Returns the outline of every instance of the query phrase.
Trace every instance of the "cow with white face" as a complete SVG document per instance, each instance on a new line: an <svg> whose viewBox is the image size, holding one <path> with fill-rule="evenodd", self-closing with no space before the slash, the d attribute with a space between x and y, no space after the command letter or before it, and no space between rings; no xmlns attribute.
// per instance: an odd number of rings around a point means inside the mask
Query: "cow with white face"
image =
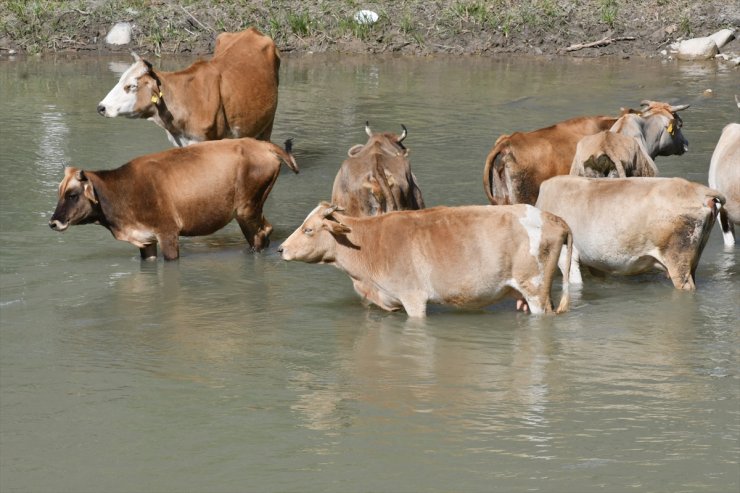
<svg viewBox="0 0 740 493"><path fill-rule="evenodd" d="M735 225L740 225L740 124L732 123L725 127L715 148L710 163L708 180L709 186L716 189L725 194L727 201L725 205L719 212L719 217L725 246L733 246L735 242Z"/></svg>
<svg viewBox="0 0 740 493"><path fill-rule="evenodd" d="M542 183L536 206L564 219L573 231L574 243L571 271L573 283L582 283L579 263L601 272L623 275L637 274L657 269L666 271L674 286L684 290L695 290L695 272L703 249L708 239L717 211L726 200L721 193L706 186L679 178L637 178L609 179L572 176L557 176Z"/></svg>
<svg viewBox="0 0 740 493"><path fill-rule="evenodd" d="M172 144L179 147L202 141L229 138L251 137L266 141L270 139L278 98L278 74L281 60L272 39L251 28L239 33L223 33L218 36L213 57L207 61L199 61L184 70L173 72L155 70L151 63L134 54L134 63L124 72L119 81L98 105L97 112L104 116L148 119L165 129Z"/></svg>
<svg viewBox="0 0 740 493"><path fill-rule="evenodd" d="M283 259L334 265L349 275L356 291L364 299L390 312L402 308L412 317L425 317L427 303L477 308L489 305L507 296L515 298L533 313L548 313L553 311L550 292L561 250L570 258L572 239L568 226L559 218L528 205L443 207L411 211L397 211L370 217L355 217L343 214L336 206L323 202L311 212L303 223L279 248ZM568 304L568 263L563 271L563 292L557 312L566 311Z"/></svg>

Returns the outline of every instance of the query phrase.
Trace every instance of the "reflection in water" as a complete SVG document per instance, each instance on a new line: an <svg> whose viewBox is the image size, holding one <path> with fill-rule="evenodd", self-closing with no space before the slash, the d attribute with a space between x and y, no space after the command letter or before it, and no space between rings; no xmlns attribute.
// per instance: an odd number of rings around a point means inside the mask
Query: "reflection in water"
<svg viewBox="0 0 740 493"><path fill-rule="evenodd" d="M55 109L55 105L47 105L44 112L40 116L41 120L40 125L41 136L39 140L38 157L36 164L39 170L39 185L36 189L47 189L57 186L63 175L63 168L68 163L68 158L65 152L69 130L63 114Z"/></svg>

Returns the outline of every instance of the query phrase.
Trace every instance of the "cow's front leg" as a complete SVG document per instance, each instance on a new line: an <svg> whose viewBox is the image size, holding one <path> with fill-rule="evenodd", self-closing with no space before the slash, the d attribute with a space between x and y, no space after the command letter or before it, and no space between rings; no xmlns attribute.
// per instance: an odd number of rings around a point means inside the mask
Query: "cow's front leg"
<svg viewBox="0 0 740 493"><path fill-rule="evenodd" d="M155 242L151 244L147 245L140 249L140 255L142 260L156 260L157 252L157 247Z"/></svg>
<svg viewBox="0 0 740 493"><path fill-rule="evenodd" d="M418 318L424 318L426 315L426 310L427 300L421 297L415 296L412 296L401 299L402 304L409 317Z"/></svg>
<svg viewBox="0 0 740 493"><path fill-rule="evenodd" d="M179 240L177 234L163 234L158 236L158 240L163 256L165 260L173 260L178 259L179 255Z"/></svg>

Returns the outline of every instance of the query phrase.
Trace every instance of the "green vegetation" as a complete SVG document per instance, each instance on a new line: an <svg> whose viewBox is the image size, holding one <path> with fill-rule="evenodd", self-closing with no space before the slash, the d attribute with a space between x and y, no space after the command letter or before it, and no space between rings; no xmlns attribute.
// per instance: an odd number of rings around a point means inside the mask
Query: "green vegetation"
<svg viewBox="0 0 740 493"><path fill-rule="evenodd" d="M359 0L222 0L218 2L201 0L1 0L0 5L0 51L12 49L28 53L107 49L102 40L114 23L121 21L131 21L134 26L132 46L138 50L156 53L206 53L212 50L215 34L224 31L238 31L252 25L271 36L282 49L290 51L312 50L317 51L352 49L376 52L400 50L409 47L416 52L452 51L469 53L488 50L493 46L515 51L545 39L576 42L591 41L602 36L604 24L615 32L627 35L655 32L661 25L675 24L679 35L685 36L699 28L689 20L713 17L691 13L700 8L726 9L726 0L629 0L416 0L384 1L367 3ZM374 24L357 22L353 15L362 8L374 9L381 18Z"/></svg>

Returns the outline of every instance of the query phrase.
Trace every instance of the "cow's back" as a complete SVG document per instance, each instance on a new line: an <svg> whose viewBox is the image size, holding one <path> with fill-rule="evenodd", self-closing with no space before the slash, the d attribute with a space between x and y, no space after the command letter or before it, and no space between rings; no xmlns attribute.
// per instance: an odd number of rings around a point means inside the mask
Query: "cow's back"
<svg viewBox="0 0 740 493"><path fill-rule="evenodd" d="M280 59L278 51L272 39L253 28L237 33L221 33L217 39L213 58L208 62L220 72L220 93L226 119L234 137L253 136L263 140L269 140L278 100L278 92Z"/></svg>

